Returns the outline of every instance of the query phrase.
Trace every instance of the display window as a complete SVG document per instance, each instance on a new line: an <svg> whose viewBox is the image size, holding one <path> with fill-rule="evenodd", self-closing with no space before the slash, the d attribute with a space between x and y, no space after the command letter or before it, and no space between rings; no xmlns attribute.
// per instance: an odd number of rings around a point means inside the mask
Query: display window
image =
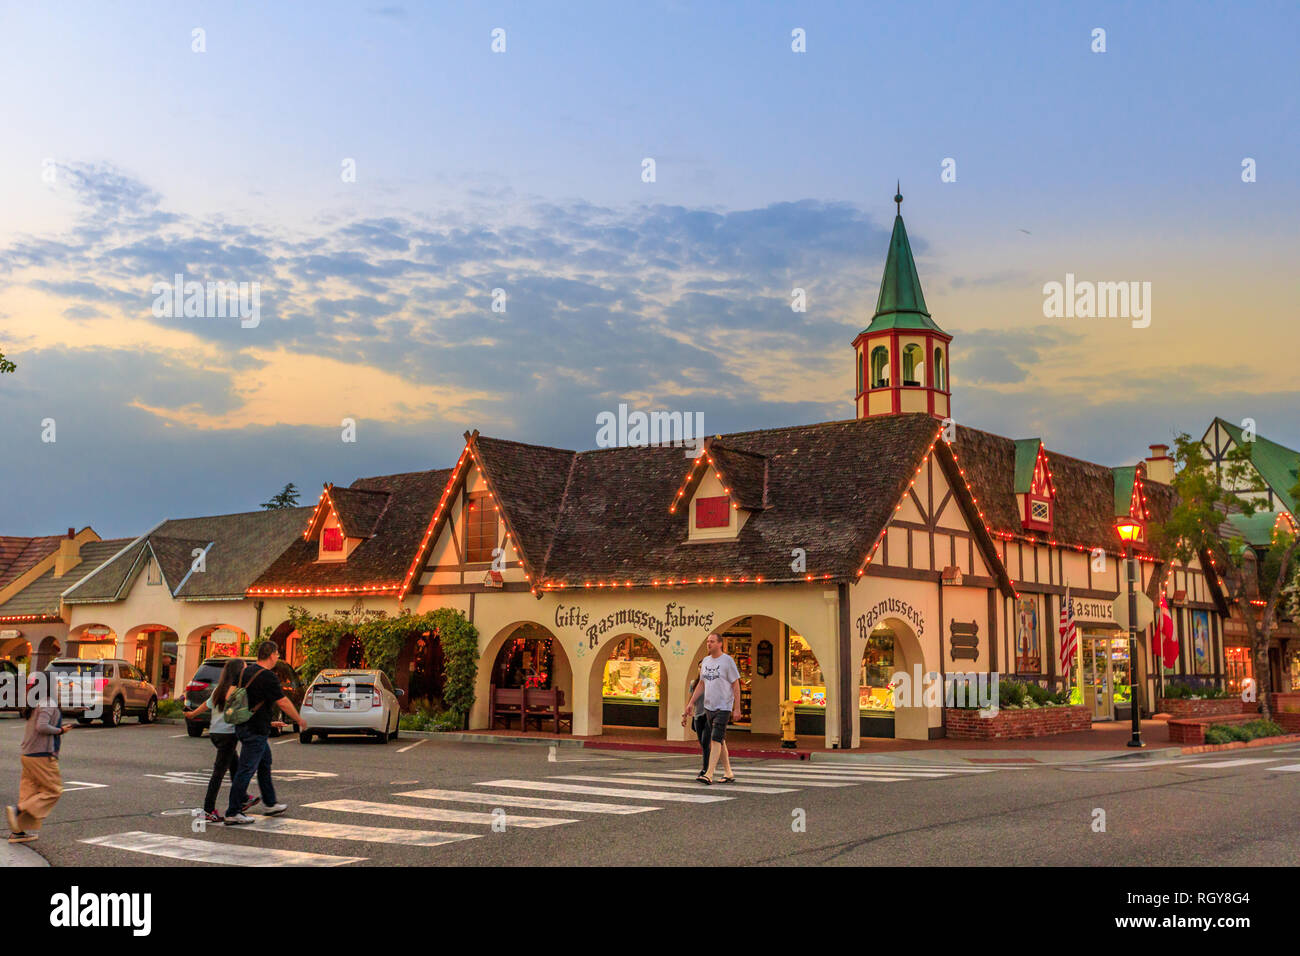
<svg viewBox="0 0 1300 956"><path fill-rule="evenodd" d="M611 658L606 662L602 691L604 699L611 701L639 701L645 703L655 703L659 702L662 674L662 664L652 645L644 638L630 636L619 641L612 652Z"/></svg>
<svg viewBox="0 0 1300 956"><path fill-rule="evenodd" d="M893 716L894 702L892 677L895 672L895 635L886 628L878 628L869 635L861 665L859 699L860 711L879 716Z"/></svg>
<svg viewBox="0 0 1300 956"><path fill-rule="evenodd" d="M807 642L796 632L789 630L788 637L789 699L795 702L796 706L823 709L826 705L826 686L821 667Z"/></svg>
<svg viewBox="0 0 1300 956"><path fill-rule="evenodd" d="M77 658L84 660L101 660L115 657L116 643L111 641L102 641L100 642L81 642L78 647Z"/></svg>
<svg viewBox="0 0 1300 956"><path fill-rule="evenodd" d="M1235 693L1240 693L1244 680L1253 678L1253 665L1249 649L1245 647L1226 647L1225 652L1227 671L1227 689Z"/></svg>

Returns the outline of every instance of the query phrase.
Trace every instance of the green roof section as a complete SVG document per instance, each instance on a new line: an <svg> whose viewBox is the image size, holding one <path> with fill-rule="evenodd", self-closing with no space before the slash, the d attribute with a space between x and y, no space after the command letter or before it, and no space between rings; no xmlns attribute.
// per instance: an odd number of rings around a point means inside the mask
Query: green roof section
<svg viewBox="0 0 1300 956"><path fill-rule="evenodd" d="M1238 531L1249 545L1259 547L1266 547L1272 544L1274 528L1282 512L1276 511L1257 511L1253 516L1247 516L1239 513L1229 514L1228 519L1229 523Z"/></svg>
<svg viewBox="0 0 1300 956"><path fill-rule="evenodd" d="M911 247L901 215L901 193L894 197L900 211L895 218L874 316L865 332L900 329L936 331L946 335L932 319L925 302Z"/></svg>
<svg viewBox="0 0 1300 956"><path fill-rule="evenodd" d="M1031 489L1034 471L1041 443L1041 438L1015 440L1014 493L1019 494L1027 494Z"/></svg>
<svg viewBox="0 0 1300 956"><path fill-rule="evenodd" d="M1264 480L1292 514L1296 514L1297 504L1291 493L1300 478L1300 452L1277 443L1256 434L1253 441L1245 441L1242 428L1218 417L1214 420L1226 430L1235 444L1248 449L1251 462Z"/></svg>
<svg viewBox="0 0 1300 956"><path fill-rule="evenodd" d="M1121 517L1130 515L1130 508L1137 471L1137 466L1125 466L1111 469L1114 477L1114 495L1115 517Z"/></svg>

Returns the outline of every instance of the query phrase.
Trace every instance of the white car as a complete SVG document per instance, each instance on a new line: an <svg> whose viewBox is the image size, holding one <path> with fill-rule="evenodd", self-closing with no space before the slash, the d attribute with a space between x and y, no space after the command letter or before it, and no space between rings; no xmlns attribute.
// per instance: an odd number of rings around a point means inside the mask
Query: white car
<svg viewBox="0 0 1300 956"><path fill-rule="evenodd" d="M333 734L356 734L372 736L382 743L397 739L400 714L398 699L403 691L394 689L384 671L369 669L330 669L319 672L306 691L301 710L307 729L300 732L300 742L311 743L314 737L326 738Z"/></svg>

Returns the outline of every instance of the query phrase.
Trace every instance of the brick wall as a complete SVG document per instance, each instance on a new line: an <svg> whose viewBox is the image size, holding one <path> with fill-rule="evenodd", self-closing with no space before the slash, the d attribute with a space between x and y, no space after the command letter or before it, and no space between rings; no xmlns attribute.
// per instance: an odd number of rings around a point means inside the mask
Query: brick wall
<svg viewBox="0 0 1300 956"><path fill-rule="evenodd" d="M1192 699L1158 698L1158 706L1159 712L1168 714L1173 718L1197 717L1241 714L1243 712L1240 699L1234 697L1222 699Z"/></svg>
<svg viewBox="0 0 1300 956"><path fill-rule="evenodd" d="M954 739L978 740L1031 738L1091 729L1091 719L1088 709L1082 706L1060 706L1021 710L1000 710L995 717L981 717L978 710L945 708L947 737Z"/></svg>
<svg viewBox="0 0 1300 956"><path fill-rule="evenodd" d="M1189 718L1171 719L1168 723L1169 738L1171 743L1197 746L1205 743L1205 729L1209 724L1236 723L1245 723L1258 718L1258 715L1230 714L1228 715L1209 715Z"/></svg>

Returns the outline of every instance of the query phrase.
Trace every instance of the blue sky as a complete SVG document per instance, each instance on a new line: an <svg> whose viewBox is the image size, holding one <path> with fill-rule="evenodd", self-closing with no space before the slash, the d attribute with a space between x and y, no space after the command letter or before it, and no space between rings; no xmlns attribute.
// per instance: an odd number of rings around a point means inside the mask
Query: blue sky
<svg viewBox="0 0 1300 956"><path fill-rule="evenodd" d="M0 381L0 444L11 450L0 473L0 532L38 534L90 523L103 534L133 534L166 517L249 509L292 480L312 496L320 482L450 464L466 429L540 443L591 447L596 413L626 403L703 412L713 432L851 416L851 337L871 317L898 180L930 311L953 338L954 413L960 421L1115 465L1179 430L1200 431L1213 415L1255 418L1263 435L1300 446L1294 370L1260 355L1295 355L1297 89L1295 4L626 4L230 4L10 5L0 12L0 78L7 95L0 188L0 346L20 368ZM256 330L217 320L153 319L149 288L173 274L263 283L263 320ZM1066 275L1154 283L1153 325L1043 318L1041 286ZM360 421L357 444L338 441L343 416ZM808 289L809 312L790 313L792 287ZM508 289L508 312L491 312L490 290ZM58 421L58 442L40 442L40 421ZM956 159L957 182L940 182L941 161ZM1258 181L1241 182L1242 158L1257 161ZM806 30L807 53L790 51L793 28ZM656 182L641 182L643 158L656 159ZM495 27L506 30L506 53L489 49ZM1106 53L1090 51L1096 27L1106 30ZM192 29L205 30L206 53L192 52ZM345 159L356 160L356 182L339 177Z"/></svg>

